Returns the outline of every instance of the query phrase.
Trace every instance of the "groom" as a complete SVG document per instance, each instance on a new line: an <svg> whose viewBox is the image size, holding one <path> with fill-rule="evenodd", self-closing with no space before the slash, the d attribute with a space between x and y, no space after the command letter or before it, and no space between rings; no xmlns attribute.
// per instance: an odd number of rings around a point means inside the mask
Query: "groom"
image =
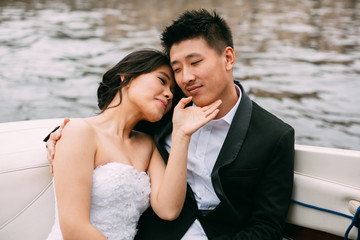
<svg viewBox="0 0 360 240"><path fill-rule="evenodd" d="M217 119L200 128L191 138L188 156L188 187L186 200L182 212L177 220L170 222L159 219L150 208L145 212L139 221L137 239L187 239L191 240L202 239L281 239L285 220L290 202L293 180L294 142L294 129L260 107L247 96L242 86L233 80L233 68L235 61L231 31L225 21L215 13L204 10L184 12L180 17L164 30L161 37L163 47L169 56L177 84L187 96L193 96L193 103L199 106L206 105L218 99L223 100ZM160 130L153 135L166 160L171 143L171 121Z"/></svg>
<svg viewBox="0 0 360 240"><path fill-rule="evenodd" d="M232 72L235 61L231 31L226 22L214 12L202 10L184 12L180 17L164 30L161 37L163 47L170 58L177 83L185 95L193 97L193 103L198 106L206 105L218 99L223 100L217 119L210 122L193 134L189 145L187 178L188 184L186 200L180 216L174 221L166 221L158 218L150 207L140 218L136 240L181 239L187 240L208 239L282 239L284 224L290 203L293 183L294 139L294 129L259 106L248 97L240 83L234 81ZM171 120L154 131L154 138L164 159L167 159L171 143Z"/></svg>

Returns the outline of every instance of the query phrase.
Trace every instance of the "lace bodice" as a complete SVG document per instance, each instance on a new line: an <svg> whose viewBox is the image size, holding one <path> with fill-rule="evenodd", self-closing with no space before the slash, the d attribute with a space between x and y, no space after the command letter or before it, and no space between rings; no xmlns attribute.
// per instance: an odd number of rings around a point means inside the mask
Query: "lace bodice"
<svg viewBox="0 0 360 240"><path fill-rule="evenodd" d="M113 162L97 167L93 173L93 181L91 197L91 204L90 219L92 224L110 240L125 240L133 239L136 233L136 228L140 215L146 210L149 205L150 185L149 176L144 172L139 172L131 166L117 162ZM58 216L56 210L56 217L54 226L47 240L62 239L61 233L58 222Z"/></svg>

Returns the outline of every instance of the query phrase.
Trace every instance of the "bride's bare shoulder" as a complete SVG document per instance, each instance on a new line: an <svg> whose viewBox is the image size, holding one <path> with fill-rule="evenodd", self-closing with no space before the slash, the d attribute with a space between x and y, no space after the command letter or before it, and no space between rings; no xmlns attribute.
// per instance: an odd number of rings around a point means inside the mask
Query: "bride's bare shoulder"
<svg viewBox="0 0 360 240"><path fill-rule="evenodd" d="M84 139L89 137L93 137L95 132L94 133L94 128L90 122L86 119L82 118L76 118L78 119L73 119L68 122L64 128L62 133L63 137L69 136L70 137L77 137L82 138Z"/></svg>

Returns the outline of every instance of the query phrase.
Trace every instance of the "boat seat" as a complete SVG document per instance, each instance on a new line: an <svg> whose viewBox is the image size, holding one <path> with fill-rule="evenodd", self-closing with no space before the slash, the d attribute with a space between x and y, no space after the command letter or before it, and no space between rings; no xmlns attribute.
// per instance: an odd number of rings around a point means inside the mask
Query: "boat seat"
<svg viewBox="0 0 360 240"><path fill-rule="evenodd" d="M287 223L332 234L343 237L352 220L350 217L353 217L360 204L360 151L356 151L300 145L295 145L294 185L292 199L293 199L287 219ZM359 231L355 228L349 234L349 239L355 239Z"/></svg>
<svg viewBox="0 0 360 240"><path fill-rule="evenodd" d="M5 123L0 123L0 140L1 144L0 149L0 204L1 208L0 215L0 239L13 240L35 240L45 239L50 231L54 221L54 198L52 184L52 175L49 170L46 154L45 143L41 140L56 126L63 121L61 119L53 119L49 120L42 120Z"/></svg>

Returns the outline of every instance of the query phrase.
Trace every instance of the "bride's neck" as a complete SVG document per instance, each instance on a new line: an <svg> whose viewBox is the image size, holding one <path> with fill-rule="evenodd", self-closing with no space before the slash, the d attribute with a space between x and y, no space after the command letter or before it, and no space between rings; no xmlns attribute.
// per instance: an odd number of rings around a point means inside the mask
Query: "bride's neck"
<svg viewBox="0 0 360 240"><path fill-rule="evenodd" d="M119 106L112 108L107 109L102 113L94 117L96 125L112 134L119 136L123 138L130 138L132 130L135 126L140 120L139 116L135 115L134 111L127 110L124 105L120 104Z"/></svg>

